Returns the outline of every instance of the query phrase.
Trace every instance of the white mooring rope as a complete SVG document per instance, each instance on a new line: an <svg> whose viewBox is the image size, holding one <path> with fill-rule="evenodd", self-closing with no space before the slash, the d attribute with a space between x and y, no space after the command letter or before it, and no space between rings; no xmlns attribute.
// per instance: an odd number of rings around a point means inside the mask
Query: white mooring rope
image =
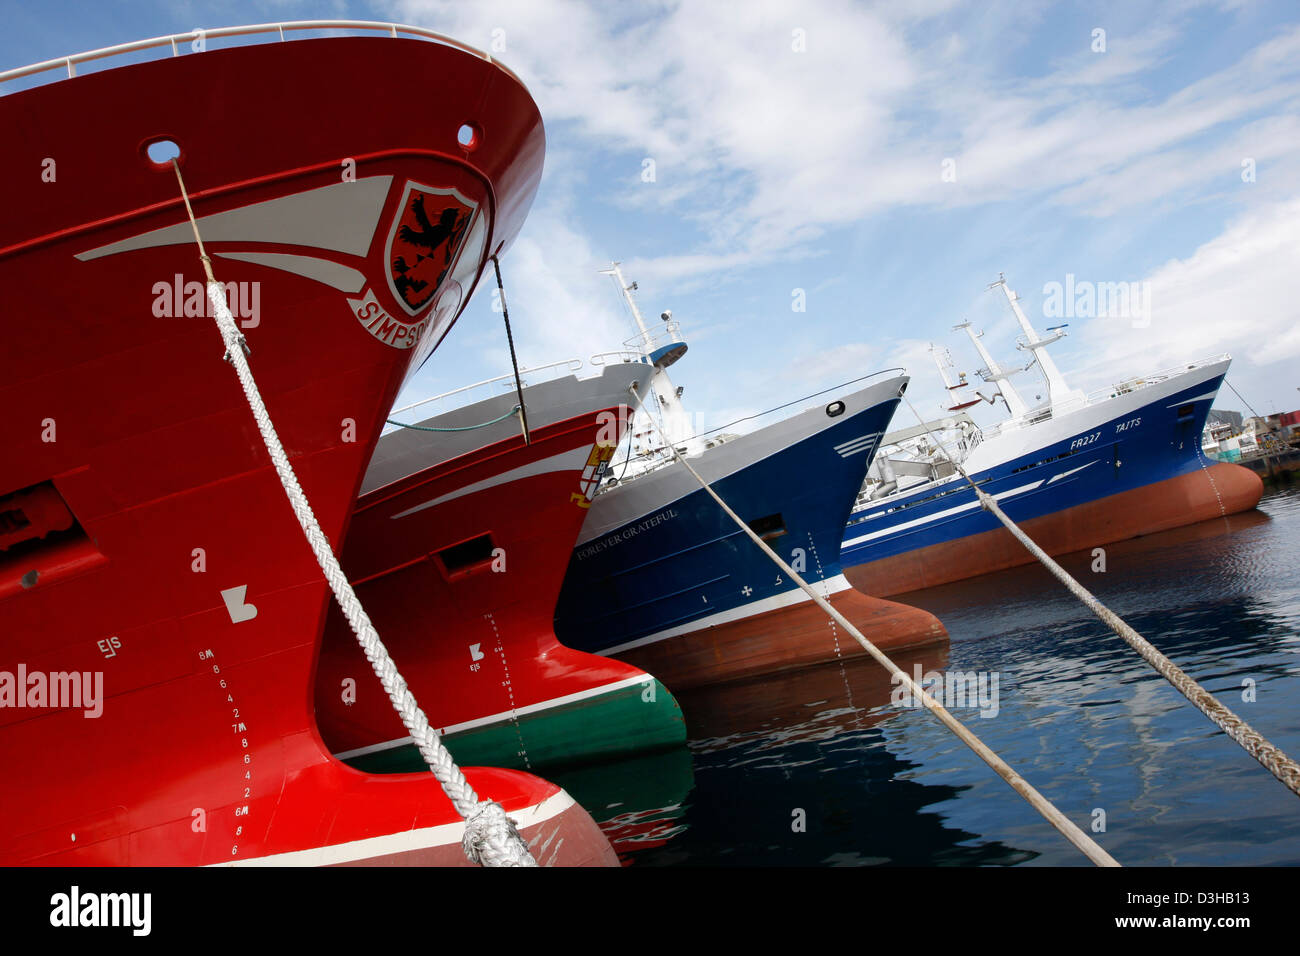
<svg viewBox="0 0 1300 956"><path fill-rule="evenodd" d="M1107 852L1018 774L999 756L872 643L846 618L800 576L725 503L660 430L661 437L674 456L747 536L824 611L857 640L860 645L898 680L940 720L1053 826L1096 865L1112 867L1121 866ZM644 414L642 399L634 382L629 390ZM645 414L655 428L659 430L653 415Z"/></svg>
<svg viewBox="0 0 1300 956"><path fill-rule="evenodd" d="M222 286L218 284L202 242L178 164L172 160L207 278L207 292L226 351L224 357L235 369L266 448L304 534L342 610L393 705L436 779L466 825L461 847L472 862L487 866L537 866L505 810L495 801L481 801L444 746L397 669L340 566L300 486L267 411L246 358L248 347L227 304Z"/></svg>
<svg viewBox="0 0 1300 956"><path fill-rule="evenodd" d="M1206 716L1296 795L1300 795L1300 766L1284 752L1266 739L1158 650L1116 614L1108 608L1049 556L1004 513L994 498L981 489L949 452L937 435L932 432L908 400L904 400L943 453L975 491L983 507L990 512L1070 591Z"/></svg>

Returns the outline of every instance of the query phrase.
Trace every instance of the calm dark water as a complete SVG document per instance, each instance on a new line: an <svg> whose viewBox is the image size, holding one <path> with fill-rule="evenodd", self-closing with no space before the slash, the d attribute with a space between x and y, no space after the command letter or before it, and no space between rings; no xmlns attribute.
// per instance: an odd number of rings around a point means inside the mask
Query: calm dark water
<svg viewBox="0 0 1300 956"><path fill-rule="evenodd" d="M596 816L628 865L1078 865L1087 861L926 711L892 704L890 679L875 663L851 662L680 696L690 730L689 749L554 777ZM997 673L997 716L981 717L974 707L953 707L957 716L1122 863L1129 865L1300 865L1300 801L1210 723L1037 565L900 597L937 614L950 630L949 647L896 658L906 670ZM1107 547L1105 573L1093 573L1090 554L1067 556L1061 563L1148 639L1284 751L1300 759L1300 489L1268 493L1256 512ZM1105 832L1092 832L1098 809L1105 814ZM1253 683L1255 701L1242 701L1246 680Z"/></svg>

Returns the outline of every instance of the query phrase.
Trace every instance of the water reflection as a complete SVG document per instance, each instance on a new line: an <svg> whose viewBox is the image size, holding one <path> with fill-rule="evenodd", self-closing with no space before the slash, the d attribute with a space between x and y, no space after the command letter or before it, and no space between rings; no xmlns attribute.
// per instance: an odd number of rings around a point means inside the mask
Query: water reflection
<svg viewBox="0 0 1300 956"><path fill-rule="evenodd" d="M1043 570L1030 566L905 596L905 600L936 613L950 630L953 667L1001 670L1003 707L998 719L974 729L1081 826L1088 827L1099 809L1107 813L1107 831L1096 836L1122 863L1151 865L1296 863L1300 858L1300 826L1290 794L1169 686ZM1068 556L1062 563L1162 651L1289 754L1300 753L1298 642L1300 584L1296 575L1300 498L1294 491L1264 499L1262 511L1108 547L1106 573L1092 573L1090 554ZM1034 821L1001 804L996 785L980 779L948 809L955 822L1041 850L1038 863L1078 863L1079 856ZM952 743L941 733L910 716L889 726L891 748L925 765L928 776L953 759Z"/></svg>
<svg viewBox="0 0 1300 956"><path fill-rule="evenodd" d="M663 846L687 829L683 821L685 801L694 784L692 757L688 749L681 747L667 752L645 755L618 762L553 773L549 777L565 789L586 809L600 826L624 865L628 865L635 854Z"/></svg>
<svg viewBox="0 0 1300 956"><path fill-rule="evenodd" d="M613 769L595 768L588 779L607 784L616 779L626 785L612 805L602 806L598 789L588 789L588 780L567 777L557 780L593 813L626 862L652 866L682 864L783 865L850 865L950 863L966 865L1018 863L1034 855L947 825L942 815L925 809L953 798L962 788L906 779L918 766L889 752L878 729L900 711L891 701L892 682L879 664L858 659L791 672L758 680L700 689L679 696L688 724L695 776L688 795L662 791L669 776L680 786L686 776L665 757L640 759ZM946 666L947 649L939 648L898 656L900 666L928 671ZM648 836L637 829L650 824Z"/></svg>
<svg viewBox="0 0 1300 956"><path fill-rule="evenodd" d="M633 865L1081 865L1084 859L928 713L891 702L893 686L882 667L860 659L677 695L688 722L690 749L572 773L558 779L602 824L625 863ZM1086 831L1103 811L1106 830L1092 833L1119 861L1129 864L1300 864L1300 819L1293 796L1210 723L1042 569L1031 565L900 597L941 617L951 634L950 645L896 657L905 670L998 672L1000 705L997 717L982 720L972 708L954 712ZM1105 573L1092 571L1092 554L1067 555L1061 562L1147 638L1293 757L1300 755L1300 534L1300 490L1266 496L1260 511L1108 546Z"/></svg>

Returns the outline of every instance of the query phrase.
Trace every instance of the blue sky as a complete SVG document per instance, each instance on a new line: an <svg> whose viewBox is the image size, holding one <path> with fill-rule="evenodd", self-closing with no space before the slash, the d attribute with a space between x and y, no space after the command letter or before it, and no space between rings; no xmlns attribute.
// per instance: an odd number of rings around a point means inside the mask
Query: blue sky
<svg viewBox="0 0 1300 956"><path fill-rule="evenodd" d="M633 331L602 267L620 258L650 318L671 307L692 347L673 375L705 426L772 406L890 365L905 365L914 375L913 400L923 412L937 413L940 391L926 343L949 345L958 367L972 372L981 363L949 327L966 317L983 329L996 358L1015 360L1015 327L1003 299L984 290L1003 271L1039 329L1063 321L1043 316L1044 286L1066 282L1149 284L1150 316L1075 315L1054 355L1071 384L1086 388L1226 350L1235 356L1229 379L1260 413L1300 408L1300 10L1295 3L1208 2L1059 4L1025 2L609 3L398 0L372 3L3 3L2 68L149 36L249 22L340 17L389 20L434 28L494 53L523 77L540 105L549 136L546 171L533 213L503 266L520 359L532 365L617 348ZM496 374L509 367L500 317L482 293L402 398L414 399ZM795 290L803 290L807 311L792 312ZM1230 392L1220 406L1243 408Z"/></svg>

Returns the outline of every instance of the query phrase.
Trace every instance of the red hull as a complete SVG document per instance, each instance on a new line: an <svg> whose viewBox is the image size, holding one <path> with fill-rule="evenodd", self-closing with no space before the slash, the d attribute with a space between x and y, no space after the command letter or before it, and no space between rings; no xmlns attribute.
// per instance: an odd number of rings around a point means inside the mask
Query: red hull
<svg viewBox="0 0 1300 956"><path fill-rule="evenodd" d="M1022 529L1048 553L1054 555L1079 551L1253 509L1259 502L1263 489L1262 480L1252 472L1235 464L1215 463L1200 470L1023 522ZM855 587L873 594L892 595L930 587L1033 562L1033 556L1004 528L997 529L848 568L844 574Z"/></svg>
<svg viewBox="0 0 1300 956"><path fill-rule="evenodd" d="M867 655L865 650L811 600L619 653L619 657L654 673L668 685L678 690L720 682L745 679L787 670ZM831 595L828 601L881 650L887 652L947 642L947 631L935 616L923 610L869 596L850 588Z"/></svg>
<svg viewBox="0 0 1300 956"><path fill-rule="evenodd" d="M564 647L553 634L552 619L567 560L588 511L583 469L613 451L596 445L604 421L625 422L613 405L531 431L531 446L518 435L435 466L362 496L358 503L343 556L344 567L407 680L455 754L458 734L510 725L508 757L521 766L619 756L639 749L637 740L604 739L599 709L568 721L561 751L554 754L556 740L543 744L529 728L530 721L566 699L583 699L619 686L650 687L654 678L629 664ZM316 685L317 718L325 741L335 753L349 757L394 751L410 741L337 608L329 614ZM477 548L457 559L455 547L478 541ZM679 715L677 744L686 739Z"/></svg>
<svg viewBox="0 0 1300 956"><path fill-rule="evenodd" d="M443 45L387 37L308 40L211 51L95 73L0 98L0 120L13 138L0 167L15 189L0 232L0 278L7 295L2 383L0 498L46 482L68 506L76 525L13 545L0 556L0 578L20 585L0 595L0 671L102 673L102 716L87 719L80 708L0 708L0 759L5 765L0 863L206 865L305 851L304 861L371 859L369 840L450 824L455 814L431 776L374 778L335 762L319 739L310 707L310 681L328 590L284 497L210 318L160 314L159 284L202 277L172 172L147 162L142 146L162 134L181 144L183 171L220 280L259 284L260 312L245 323L253 373L325 535L338 543L384 417L404 377L446 332L492 251L513 239L536 188L544 146L540 116L524 88L489 62ZM408 200L407 182L456 191L477 210L479 232L464 241L438 294L423 314L406 315L392 291L386 243ZM512 812L525 813L559 792L543 780L503 771L473 771L469 780ZM336 282L359 277L390 314L387 329L368 322ZM469 118L486 132L472 155L455 144L456 129ZM439 95L405 98L387 93L420 89L438 76ZM57 161L56 181L34 179L46 156ZM593 860L590 841L574 839L575 863ZM423 859L416 837L392 858ZM343 158L354 160L356 182L340 181Z"/></svg>

